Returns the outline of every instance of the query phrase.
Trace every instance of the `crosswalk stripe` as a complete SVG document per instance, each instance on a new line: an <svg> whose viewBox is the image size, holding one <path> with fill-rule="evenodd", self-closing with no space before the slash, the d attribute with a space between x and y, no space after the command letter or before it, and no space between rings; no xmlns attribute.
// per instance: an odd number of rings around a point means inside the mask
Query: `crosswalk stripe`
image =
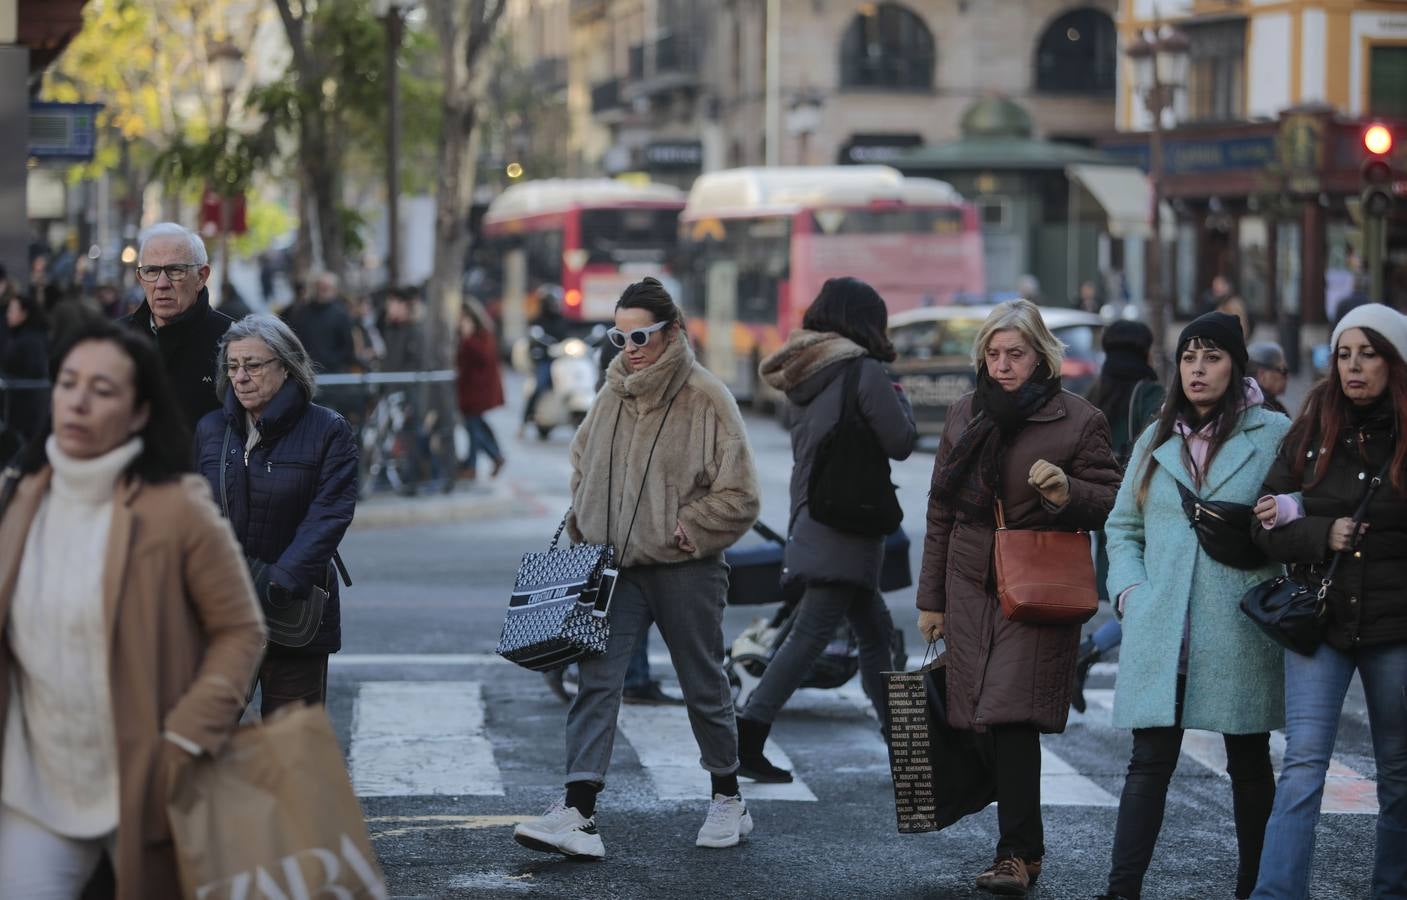
<svg viewBox="0 0 1407 900"><path fill-rule="evenodd" d="M477 682L369 682L362 683L354 706L350 766L355 792L362 797L441 795L504 795L502 778L486 733L482 685Z"/></svg>
<svg viewBox="0 0 1407 900"><path fill-rule="evenodd" d="M697 747L685 707L676 706L623 706L619 718L619 726L655 787L657 796L666 800L697 800L708 794L708 775L699 766L695 755ZM778 800L816 802L817 797L798 776L790 784L768 784L748 783L743 790L748 800ZM764 752L775 765L793 770L792 762L774 741L769 741Z"/></svg>
<svg viewBox="0 0 1407 900"><path fill-rule="evenodd" d="M1118 799L1088 778L1082 775L1072 766L1043 742L1041 766L1041 805L1046 806L1077 806L1118 807Z"/></svg>
<svg viewBox="0 0 1407 900"><path fill-rule="evenodd" d="M1331 759L1321 805L1322 813L1376 815L1379 811L1375 780L1362 775L1336 759ZM1182 753L1222 778L1229 778L1226 772L1227 760L1223 738L1219 733L1188 729L1184 734ZM1083 719L1111 726L1114 691L1086 689L1085 695L1090 707ZM1277 773L1282 767L1286 744L1284 732L1278 730L1271 733L1270 744L1272 763Z"/></svg>

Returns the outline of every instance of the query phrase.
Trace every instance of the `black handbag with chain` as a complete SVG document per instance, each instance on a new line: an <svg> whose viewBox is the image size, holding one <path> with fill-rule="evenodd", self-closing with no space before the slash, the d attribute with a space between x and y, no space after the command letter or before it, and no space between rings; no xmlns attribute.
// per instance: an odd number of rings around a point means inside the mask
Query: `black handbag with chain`
<svg viewBox="0 0 1407 900"><path fill-rule="evenodd" d="M496 652L507 660L535 671L547 671L587 657L606 653L610 634L608 613L617 575L615 566L623 560L645 491L643 481L619 557L612 544L583 544L561 548L557 547L571 509L561 521L546 552L525 553L518 569ZM608 542L611 534L610 506L613 493L614 447L621 414L618 408L609 452L606 532ZM652 444L643 476L647 479L653 455L674 402L671 398Z"/></svg>
<svg viewBox="0 0 1407 900"><path fill-rule="evenodd" d="M1328 615L1327 596L1345 551L1338 551L1334 555L1317 588L1313 589L1292 576L1283 576L1258 584L1245 593L1240 602L1240 609L1271 638L1287 649L1308 656L1313 654L1321 641ZM1361 525L1371 499L1388 473L1392 455L1380 471L1370 482L1352 520L1351 549L1357 546Z"/></svg>

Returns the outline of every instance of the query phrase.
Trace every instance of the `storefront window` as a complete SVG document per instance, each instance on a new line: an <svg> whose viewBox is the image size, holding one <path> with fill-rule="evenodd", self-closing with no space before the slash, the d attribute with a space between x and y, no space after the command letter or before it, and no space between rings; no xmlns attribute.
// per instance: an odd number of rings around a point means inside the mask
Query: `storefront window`
<svg viewBox="0 0 1407 900"><path fill-rule="evenodd" d="M1301 225L1296 222L1283 222L1278 225L1277 236L1277 271L1279 282L1277 292L1282 312L1288 315L1297 315L1301 313Z"/></svg>
<svg viewBox="0 0 1407 900"><path fill-rule="evenodd" d="M1255 319L1262 320L1273 314L1269 302L1269 261L1267 257L1268 229L1266 219L1259 217L1242 217L1239 224L1239 268L1238 279L1241 297Z"/></svg>

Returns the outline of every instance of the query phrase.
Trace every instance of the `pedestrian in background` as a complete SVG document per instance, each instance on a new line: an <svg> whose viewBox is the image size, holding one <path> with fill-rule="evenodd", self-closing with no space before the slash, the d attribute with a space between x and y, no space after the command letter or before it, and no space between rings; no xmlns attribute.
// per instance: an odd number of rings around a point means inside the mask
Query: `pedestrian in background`
<svg viewBox="0 0 1407 900"><path fill-rule="evenodd" d="M207 413L220 407L215 392L215 364L219 340L234 320L211 307L207 283L210 273L205 245L199 236L176 223L166 222L151 226L140 237L137 271L145 299L136 311L122 321L136 330L154 338L188 431Z"/></svg>
<svg viewBox="0 0 1407 900"><path fill-rule="evenodd" d="M49 367L48 352L50 337L47 318L40 304L32 294L22 295L17 294L9 297L6 309L7 334L0 348L0 374L9 379L43 382L47 380ZM45 391L33 389L11 389L7 393L1 426L21 442L29 442L41 431L47 412Z"/></svg>
<svg viewBox="0 0 1407 900"><path fill-rule="evenodd" d="M846 375L852 367L860 367L855 390L859 414L888 458L902 461L912 452L917 436L911 405L884 369L897 355L887 336L887 307L872 286L852 278L828 279L785 345L761 363L760 375L769 386L784 393L793 409L790 435L794 462L790 485L791 509L783 572L783 582L799 581L806 585L793 628L768 665L738 718L740 774L761 782L789 782L793 775L766 760L763 749L776 715L799 687L841 623L848 620L858 640L862 680L887 735L886 688L882 673L892 668L893 623L878 586L885 538L850 534L813 520L809 509L807 488L823 440L840 425L845 404ZM835 460L831 464L853 469L861 460Z"/></svg>
<svg viewBox="0 0 1407 900"><path fill-rule="evenodd" d="M1278 343L1271 342L1258 342L1248 346L1248 374L1255 379L1261 390L1264 397L1263 405L1265 409L1289 416L1288 411L1280 399L1287 389L1289 372L1284 352Z"/></svg>
<svg viewBox="0 0 1407 900"><path fill-rule="evenodd" d="M498 477L506 461L496 436L485 418L486 413L503 405L504 395L499 365L497 340L488 318L475 303L463 303L459 326L460 340L457 355L457 390L458 404L470 441L468 457L464 462L467 478L477 477L477 463L481 453L492 462L490 477Z"/></svg>
<svg viewBox="0 0 1407 900"><path fill-rule="evenodd" d="M1161 829L1169 783L1177 764L1185 728L1222 733L1231 783L1239 858L1233 896L1247 898L1255 883L1266 823L1275 794L1268 733L1283 724L1282 651L1237 608L1248 587L1281 573L1283 568L1262 558L1253 568L1235 568L1210 557L1189 525L1180 488L1204 501L1247 505L1243 534L1250 530L1249 511L1290 423L1283 415L1264 410L1259 386L1245 375L1247 353L1240 325L1233 316L1213 311L1196 319L1182 331L1177 344L1178 373L1157 423L1139 439L1106 529L1109 559L1108 589L1124 621L1114 708L1114 726L1133 729L1133 747L1118 814L1106 897L1137 899Z"/></svg>
<svg viewBox="0 0 1407 900"><path fill-rule="evenodd" d="M1407 577L1407 446L1402 430L1407 414L1407 318L1380 303L1355 307L1337 324L1332 336L1335 360L1327 378L1312 390L1265 481L1267 496L1256 506L1263 523L1274 530L1259 530L1254 538L1273 558L1293 566L1304 584L1319 585L1334 553L1345 553L1329 587L1324 641L1312 655L1285 653L1286 750L1253 898L1301 900L1307 896L1322 795L1347 690L1356 671L1362 681L1376 765L1379 811L1372 888L1375 899L1407 897L1407 633L1407 605L1402 596ZM1353 516L1373 476L1387 471L1365 514L1361 535L1352 535Z"/></svg>
<svg viewBox="0 0 1407 900"><path fill-rule="evenodd" d="M552 359L550 352L552 346L566 339L569 334L569 325L561 310L561 290L558 286L547 284L539 287L537 293L538 313L530 323L529 352L533 365L533 390L524 408L523 418L518 433L519 440L526 434L527 428L533 421L537 405L542 397L552 391Z"/></svg>
<svg viewBox="0 0 1407 900"><path fill-rule="evenodd" d="M1110 428L1111 444L1121 471L1127 468L1134 444L1145 428L1156 416L1164 400L1165 392L1152 365L1153 334L1142 322L1118 320L1104 328L1101 343L1106 356L1099 379L1086 396L1105 416ZM1072 705L1077 712L1085 713L1084 686L1092 666L1119 645L1123 633L1116 616L1108 620L1081 643L1077 655ZM1102 601L1109 602L1106 584L1108 570L1107 540L1104 531L1094 531L1097 590Z"/></svg>
<svg viewBox="0 0 1407 900"><path fill-rule="evenodd" d="M358 448L350 427L339 413L311 402L316 392L312 361L292 330L276 316L252 315L235 324L226 334L219 351L218 388L224 407L204 417L196 430L195 452L198 468L210 484L254 572L257 596L269 609L307 602L314 587L329 593L317 632L310 643L298 647L280 645L275 635L258 670L262 715L267 717L284 704L299 701L314 704L325 702L328 655L341 649L340 592L332 557L352 520L357 497Z"/></svg>
<svg viewBox="0 0 1407 900"><path fill-rule="evenodd" d="M608 653L579 661L580 687L568 713L566 795L541 816L516 826L515 839L528 848L582 858L603 858L605 851L594 822L595 806L611 758L624 677L641 632L656 622L674 661L705 771L710 772L712 802L695 844L713 848L735 846L754 826L738 790L737 738L731 688L723 668L722 622L729 575L721 554L751 528L760 507L757 476L742 417L728 389L696 361L685 331L682 312L658 280L649 277L627 288L617 304L610 340L625 351L611 364L608 387L597 398L571 445L573 506L565 524L574 543L612 544L620 571L609 610L610 638Z"/></svg>
<svg viewBox="0 0 1407 900"><path fill-rule="evenodd" d="M151 340L105 320L87 320L66 335L53 370L52 427L29 447L21 460L22 480L0 522L0 715L4 763L0 783L0 894L7 898L77 897L105 854L114 866L118 900L180 896L166 810L170 787L186 759L219 751L239 720L242 687L252 678L264 643L261 618L239 550L201 478L189 473L189 436Z"/></svg>
<svg viewBox="0 0 1407 900"><path fill-rule="evenodd" d="M324 272L315 277L312 298L293 307L287 315L288 323L305 348L317 371L321 373L342 373L350 370L356 361L352 321L339 292L340 282L334 273Z"/></svg>
<svg viewBox="0 0 1407 900"><path fill-rule="evenodd" d="M917 599L920 633L930 642L946 636L948 720L954 729L990 732L995 754L999 836L994 863L976 879L979 889L1022 897L1041 871L1045 847L1040 805L1041 733L1060 733L1067 721L1080 626L1016 623L1001 616L992 581L996 504L1001 501L1007 526L1014 529L1093 530L1103 527L1121 477L1110 447L1108 425L1094 405L1061 389L1062 346L1043 321L1038 308L1026 300L998 305L982 325L972 350L978 386L949 410L933 476Z"/></svg>

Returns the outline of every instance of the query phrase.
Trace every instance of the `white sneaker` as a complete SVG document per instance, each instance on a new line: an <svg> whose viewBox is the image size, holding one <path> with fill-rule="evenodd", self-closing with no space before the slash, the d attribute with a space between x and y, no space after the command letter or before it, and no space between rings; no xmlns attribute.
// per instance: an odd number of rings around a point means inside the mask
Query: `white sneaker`
<svg viewBox="0 0 1407 900"><path fill-rule="evenodd" d="M543 816L520 823L514 830L514 839L522 846L542 852L558 852L572 858L583 859L603 859L605 854L603 842L596 829L594 819L586 819L573 807L567 807L564 800L557 800Z"/></svg>
<svg viewBox="0 0 1407 900"><path fill-rule="evenodd" d="M751 833L755 825L741 797L714 794L705 822L698 834L696 845L700 847L715 848L726 848L736 846L742 837Z"/></svg>

